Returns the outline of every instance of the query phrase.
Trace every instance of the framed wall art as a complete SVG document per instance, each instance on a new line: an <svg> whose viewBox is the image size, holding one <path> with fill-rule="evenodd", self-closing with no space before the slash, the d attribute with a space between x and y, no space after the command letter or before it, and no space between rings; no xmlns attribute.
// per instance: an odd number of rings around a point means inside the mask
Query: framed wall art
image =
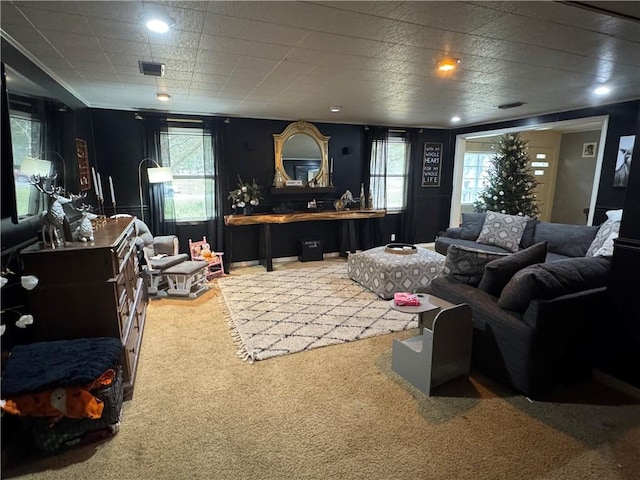
<svg viewBox="0 0 640 480"><path fill-rule="evenodd" d="M597 142L591 142L589 143L584 143L583 146L582 154L582 158L593 158L596 156L597 148Z"/></svg>
<svg viewBox="0 0 640 480"><path fill-rule="evenodd" d="M626 187L628 183L628 180L632 158L632 154L635 142L635 135L631 135L620 137L614 175L613 187Z"/></svg>
<svg viewBox="0 0 640 480"><path fill-rule="evenodd" d="M425 142L424 147L424 151L421 187L440 187L442 152L443 143L433 143Z"/></svg>

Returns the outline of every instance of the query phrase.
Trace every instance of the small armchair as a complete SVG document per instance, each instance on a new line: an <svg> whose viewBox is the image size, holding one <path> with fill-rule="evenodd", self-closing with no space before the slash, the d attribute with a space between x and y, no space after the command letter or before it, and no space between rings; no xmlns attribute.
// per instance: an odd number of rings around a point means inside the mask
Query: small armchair
<svg viewBox="0 0 640 480"><path fill-rule="evenodd" d="M138 246L142 249L147 266L147 283L148 293L153 296L161 295L162 288L166 282L163 275L165 270L189 259L189 255L184 253L179 253L179 242L177 236L173 235L157 236L154 237L149 230L148 226L140 220L136 218L135 222Z"/></svg>

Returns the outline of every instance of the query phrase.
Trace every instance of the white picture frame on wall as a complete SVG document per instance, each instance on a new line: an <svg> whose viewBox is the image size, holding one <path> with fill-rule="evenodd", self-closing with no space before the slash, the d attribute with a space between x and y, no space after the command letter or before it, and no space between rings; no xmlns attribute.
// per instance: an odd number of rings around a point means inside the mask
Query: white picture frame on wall
<svg viewBox="0 0 640 480"><path fill-rule="evenodd" d="M614 178L613 187L627 187L629 176L633 150L635 143L636 135L620 136L617 157L614 174Z"/></svg>
<svg viewBox="0 0 640 480"><path fill-rule="evenodd" d="M588 143L584 143L583 146L582 154L582 158L594 158L596 157L597 149L597 142L590 142Z"/></svg>

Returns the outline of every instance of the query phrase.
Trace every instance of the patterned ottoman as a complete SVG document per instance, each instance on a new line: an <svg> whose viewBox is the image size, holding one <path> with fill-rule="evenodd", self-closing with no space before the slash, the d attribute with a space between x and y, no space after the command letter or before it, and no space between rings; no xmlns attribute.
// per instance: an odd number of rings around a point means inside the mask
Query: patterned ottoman
<svg viewBox="0 0 640 480"><path fill-rule="evenodd" d="M361 252L349 255L347 270L349 278L363 285L384 299L392 299L395 292L404 291L412 292L417 289L429 286L432 280L441 274L446 256L417 246L416 252L411 254L391 253L385 251L385 245Z"/></svg>

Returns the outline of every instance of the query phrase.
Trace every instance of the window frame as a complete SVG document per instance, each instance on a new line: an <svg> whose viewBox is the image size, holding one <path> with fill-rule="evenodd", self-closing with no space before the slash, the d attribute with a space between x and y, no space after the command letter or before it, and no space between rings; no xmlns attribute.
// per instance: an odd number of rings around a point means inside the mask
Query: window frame
<svg viewBox="0 0 640 480"><path fill-rule="evenodd" d="M483 189L484 185L480 185L488 171L488 165L485 169L485 161L491 161L491 157L496 153L492 151L468 151L464 153L463 159L462 180L461 185L460 202L461 206L473 205L477 199L478 195L477 194ZM476 197L469 202L465 201L464 200L465 191L476 190ZM476 165L471 166L467 165L467 160L468 156L473 156L478 157L476 160ZM465 188L465 182L471 178L475 183L475 188ZM470 169L475 170L475 176L468 176L466 173ZM488 158L480 160L483 156Z"/></svg>
<svg viewBox="0 0 640 480"><path fill-rule="evenodd" d="M410 142L408 137L408 133L404 130L390 130L386 139L380 139L374 140L374 143L379 142L383 143L384 147L387 151L385 168L384 169L384 174L375 173L372 169L375 163L373 158L371 159L370 176L370 189L376 182L374 179L384 178L385 192L385 205L381 206L378 205L374 208L384 208L389 213L400 213L407 209L407 195L409 168ZM388 148L390 144L404 144L404 149L403 174L390 174L388 170L389 162ZM397 206L389 207L388 200L389 185L388 178L402 178L402 202L401 206ZM378 198L374 191L372 194L374 199Z"/></svg>
<svg viewBox="0 0 640 480"><path fill-rule="evenodd" d="M171 198L173 205L172 209L175 213L175 220L176 224L185 224L206 222L215 218L216 206L216 200L215 191L217 187L216 182L217 181L215 169L215 153L213 148L214 134L204 128L203 122L198 122L192 125L176 121L168 123L167 130L159 132L161 136L167 136L167 144L169 148L168 162L163 152L161 152L161 166L171 166L173 169L173 179L171 185L170 190L165 189L165 198ZM202 142L203 148L210 148L210 153L211 163L207 170L206 159L207 157L206 152L202 151L202 174L181 174L177 173L174 165L175 161L175 156L171 154L171 146L170 137L173 135L191 135L198 138ZM175 188L173 180L196 180L204 182L204 195L207 196L207 182L210 182L211 196L210 200L212 205L211 212L207 212L206 199L205 197L204 211L202 216L186 218L180 218L176 206ZM204 141L207 137L210 141ZM161 139L161 145L165 144Z"/></svg>
<svg viewBox="0 0 640 480"><path fill-rule="evenodd" d="M8 97L9 123L16 119L29 121L32 130L36 124L38 128L37 136L35 138L31 132L29 154L31 158L37 158L41 156L42 147L44 139L46 124L44 120L39 113L39 99L25 96L9 92ZM29 191L29 199L27 202L27 212L21 211L21 203L18 198L19 192L18 179L15 173L19 171L19 167L16 163L16 154L15 133L13 128L11 128L11 139L13 155L12 162L13 181L15 185L15 189L16 215L19 223L23 221L38 215L43 208L41 195L32 185Z"/></svg>

